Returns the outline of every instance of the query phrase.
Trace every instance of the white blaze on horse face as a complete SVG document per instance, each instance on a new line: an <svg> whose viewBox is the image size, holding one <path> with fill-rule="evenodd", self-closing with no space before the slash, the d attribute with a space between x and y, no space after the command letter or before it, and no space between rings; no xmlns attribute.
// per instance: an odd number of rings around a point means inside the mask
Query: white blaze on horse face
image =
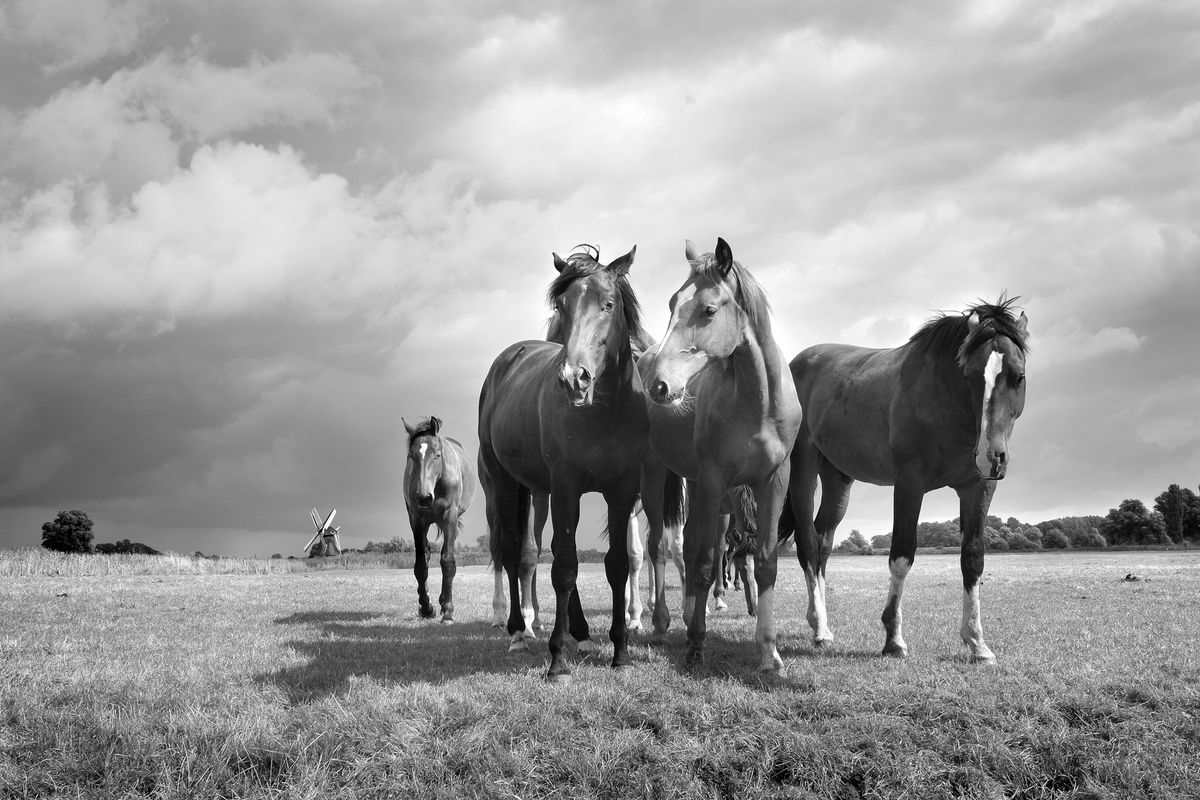
<svg viewBox="0 0 1200 800"><path fill-rule="evenodd" d="M989 411L997 377L1003 369L1003 354L998 351L993 351L989 357L983 372L984 386L981 414L979 439L976 448L976 465L980 474L986 476L991 475L992 471L989 456L990 447L989 442Z"/></svg>

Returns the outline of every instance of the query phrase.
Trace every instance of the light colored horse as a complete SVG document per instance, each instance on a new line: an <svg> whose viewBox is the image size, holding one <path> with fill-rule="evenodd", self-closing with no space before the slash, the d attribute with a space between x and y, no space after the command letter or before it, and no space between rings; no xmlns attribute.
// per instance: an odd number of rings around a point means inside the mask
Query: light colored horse
<svg viewBox="0 0 1200 800"><path fill-rule="evenodd" d="M411 426L401 418L408 435L408 449L403 481L405 502L416 549L414 572L418 586L419 613L422 617L431 618L436 615L429 599L426 586L431 548L427 533L431 525L436 525L442 539L441 560L442 585L439 600L443 623L451 623L453 619L453 581L456 574L456 540L461 528L461 516L471 504L476 490L475 470L462 445L456 439L440 436L441 420L431 416L427 421Z"/></svg>
<svg viewBox="0 0 1200 800"><path fill-rule="evenodd" d="M730 487L749 484L756 498L758 534L755 565L758 593L756 633L761 669L772 672L783 667L777 648L773 608L777 561L777 528L790 474L789 456L802 415L791 376L773 336L767 299L749 272L734 260L728 243L719 238L714 252L701 255L690 241L685 248L690 274L670 302L671 316L667 332L657 349L644 355L638 366L650 397L650 438L652 450L672 472L688 480L689 510L684 532L686 574L685 616L688 620L688 664L703 662L706 631L706 603L696 603L719 577Z"/></svg>

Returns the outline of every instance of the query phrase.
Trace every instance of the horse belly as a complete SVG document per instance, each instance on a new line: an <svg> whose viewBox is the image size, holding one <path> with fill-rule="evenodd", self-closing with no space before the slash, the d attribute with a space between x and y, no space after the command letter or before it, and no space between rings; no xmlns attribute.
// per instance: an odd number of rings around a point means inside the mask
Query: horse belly
<svg viewBox="0 0 1200 800"><path fill-rule="evenodd" d="M849 413L835 417L826 416L815 423L810 432L814 444L824 457L842 473L858 481L883 486L890 486L895 484L896 466L891 452L889 432L885 425L871 424L870 412L860 413Z"/></svg>

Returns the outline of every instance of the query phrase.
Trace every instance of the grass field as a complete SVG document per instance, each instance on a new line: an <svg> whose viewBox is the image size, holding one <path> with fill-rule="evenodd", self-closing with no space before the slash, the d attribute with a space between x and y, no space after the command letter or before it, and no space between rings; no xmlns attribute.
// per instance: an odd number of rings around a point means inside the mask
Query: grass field
<svg viewBox="0 0 1200 800"><path fill-rule="evenodd" d="M768 680L754 674L753 621L737 608L711 616L707 665L686 671L677 586L670 591L674 625L663 643L634 640L635 670L614 674L601 660L577 665L574 682L562 687L541 680L548 658L543 639L536 655L507 655L505 636L489 626L491 578L485 567L462 568L456 588L457 625L444 626L417 618L413 575L395 570L198 574L143 564L133 574L40 574L0 560L0 593L7 611L0 628L0 797L498 797L915 797L1196 797L1200 785L1200 553L1122 553L989 555L983 591L985 633L1000 662L993 668L969 665L957 636L961 589L956 556L920 556L905 588L905 627L911 654L905 662L879 657L887 561L882 557L835 557L830 564L830 617L838 645L819 653L809 647L802 576L793 559L782 567L778 613L786 675ZM596 639L606 641L607 590L601 566L585 566L580 585Z"/></svg>

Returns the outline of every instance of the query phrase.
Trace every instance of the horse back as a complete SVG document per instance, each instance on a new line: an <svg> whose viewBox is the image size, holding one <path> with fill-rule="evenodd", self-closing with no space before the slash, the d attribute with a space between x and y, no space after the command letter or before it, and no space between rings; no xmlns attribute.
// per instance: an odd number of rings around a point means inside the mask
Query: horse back
<svg viewBox="0 0 1200 800"><path fill-rule="evenodd" d="M806 349L796 356L789 365L804 414L802 426L808 437L826 459L850 478L880 485L894 485L897 468L891 445L893 440L893 415L903 367L903 354L897 351L838 344L821 344Z"/></svg>
<svg viewBox="0 0 1200 800"><path fill-rule="evenodd" d="M556 361L562 350L562 345L541 340L526 340L509 346L496 357L485 379L480 396L478 430L481 452L488 452L524 485L549 492L549 473L542 454L539 408L539 396L545 382L552 379Z"/></svg>

